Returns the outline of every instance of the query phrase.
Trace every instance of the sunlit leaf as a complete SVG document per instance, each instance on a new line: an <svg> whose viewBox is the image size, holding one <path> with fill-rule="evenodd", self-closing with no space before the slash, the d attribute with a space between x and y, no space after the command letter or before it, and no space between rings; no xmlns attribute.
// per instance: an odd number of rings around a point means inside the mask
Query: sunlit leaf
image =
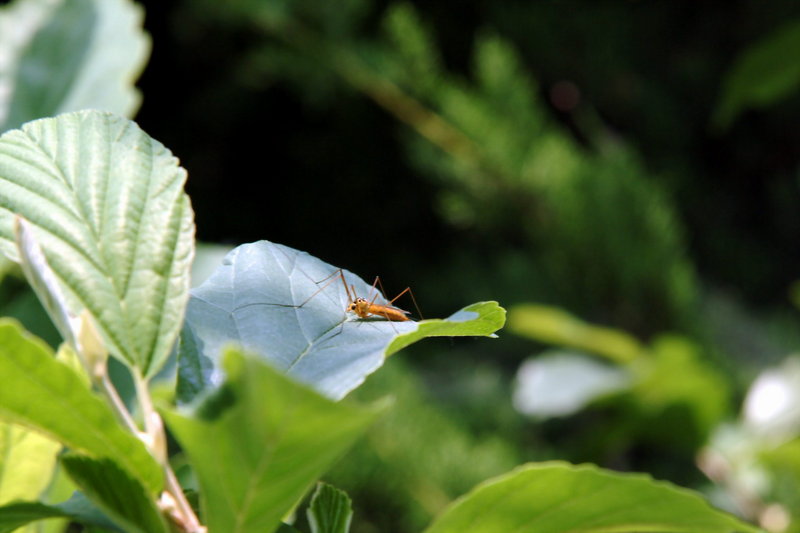
<svg viewBox="0 0 800 533"><path fill-rule="evenodd" d="M40 434L12 424L0 423L0 504L4 504L13 500L36 500L49 483L56 465L56 455L61 448L60 444Z"/></svg>
<svg viewBox="0 0 800 533"><path fill-rule="evenodd" d="M72 448L98 458L107 458L117 463L130 474L138 478L153 493L162 487L162 470L139 440L122 427L106 403L89 390L83 378L66 365L56 360L49 348L40 341L24 334L14 321L0 319L0 374L4 381L0 391L0 419L32 428Z"/></svg>
<svg viewBox="0 0 800 533"><path fill-rule="evenodd" d="M83 111L28 123L20 130L12 130L0 137L0 250L16 260L13 229L14 215L20 215L28 221L48 263L65 292L70 314L77 317L84 308L93 316L110 352L145 375L156 373L169 353L181 326L189 284L189 271L193 250L192 210L183 189L186 174L169 151L126 119L96 111Z"/></svg>
<svg viewBox="0 0 800 533"><path fill-rule="evenodd" d="M588 465L574 466L560 461L525 465L505 475L483 483L454 503L438 517L424 533L492 533L508 531L519 533L636 533L644 532L675 533L711 533L756 532L760 530L710 506L700 494L638 474L620 474Z"/></svg>
<svg viewBox="0 0 800 533"><path fill-rule="evenodd" d="M15 128L28 121L70 111L91 108L131 116L139 106L141 96L133 85L149 54L150 40L142 29L143 12L139 6L128 0L18 0L0 10L0 47L5 51L0 73L0 132Z"/></svg>

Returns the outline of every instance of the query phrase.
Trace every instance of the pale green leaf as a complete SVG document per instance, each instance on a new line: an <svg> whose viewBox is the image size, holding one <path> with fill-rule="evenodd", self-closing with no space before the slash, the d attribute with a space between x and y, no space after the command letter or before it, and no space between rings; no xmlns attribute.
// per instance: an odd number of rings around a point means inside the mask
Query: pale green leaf
<svg viewBox="0 0 800 533"><path fill-rule="evenodd" d="M110 352L147 376L156 373L170 352L181 325L189 283L189 271L193 250L193 227L191 207L183 189L186 174L169 151L128 120L107 113L86 111L28 123L20 130L12 130L0 137L0 250L17 260L13 239L13 215L23 216L33 227L33 232L64 292L73 317L85 308L92 314Z"/></svg>
<svg viewBox="0 0 800 533"><path fill-rule="evenodd" d="M603 356L616 363L628 363L647 353L645 349L634 337L620 330L592 325L587 323L559 308L543 305L521 304L509 309L508 326L510 331L540 342L574 348Z"/></svg>
<svg viewBox="0 0 800 533"><path fill-rule="evenodd" d="M15 500L32 500L37 499L49 483L56 465L56 456L61 448L60 444L40 434L12 424L0 423L0 505Z"/></svg>
<svg viewBox="0 0 800 533"><path fill-rule="evenodd" d="M129 0L18 0L0 10L0 46L4 51L4 60L0 69L0 132L17 127L28 121L70 111L91 108L132 116L140 104L141 96L133 85L145 63L150 51L150 40L142 29L143 12L139 6Z"/></svg>
<svg viewBox="0 0 800 533"><path fill-rule="evenodd" d="M106 403L88 389L83 379L69 367L55 359L50 349L42 342L23 333L18 324L7 319L0 321L0 374L3 378L3 385L0 389L0 420L23 425L57 440L73 449L95 457L113 460L128 472L139 479L153 493L161 489L163 480L161 469L139 440L123 429Z"/></svg>
<svg viewBox="0 0 800 533"><path fill-rule="evenodd" d="M218 271L201 286L193 290L187 313L187 326L199 355L217 361L224 345L234 342L266 359L271 365L334 399L342 398L382 365L386 356L427 336L491 335L503 325L505 312L494 301L475 304L443 320L390 322L380 316L359 319L346 313L349 298L337 268L303 252L265 241L239 246L229 254ZM356 294L382 304L389 304L385 298L355 274L343 269L343 275ZM196 368L202 366L187 362Z"/></svg>
<svg viewBox="0 0 800 533"><path fill-rule="evenodd" d="M28 282L64 340L71 346L77 346L79 324L70 312L69 306L54 273L48 264L43 251L36 239L31 224L21 217L17 217L14 221L17 249L20 265Z"/></svg>
<svg viewBox="0 0 800 533"><path fill-rule="evenodd" d="M195 469L200 486L202 515L209 530L230 533L267 533L278 528L282 518L329 467L364 431L382 408L365 409L331 401L287 378L256 357L243 355L236 350L228 350L223 360L226 382L191 413L168 410L163 413L168 426L177 438Z"/></svg>
<svg viewBox="0 0 800 533"><path fill-rule="evenodd" d="M740 532L755 533L761 530L710 506L700 494L639 474L623 474L601 469L592 465L576 466L561 462L547 462L524 465L507 474L483 483L455 502L438 517L424 533L491 533L502 532L529 533L635 533L651 532L670 533L727 533Z"/></svg>
<svg viewBox="0 0 800 533"><path fill-rule="evenodd" d="M549 351L524 361L517 372L513 399L514 407L520 412L529 416L546 418L571 415L585 407L593 401L613 393L628 389L633 381L629 369L613 366L581 353L562 351Z"/></svg>

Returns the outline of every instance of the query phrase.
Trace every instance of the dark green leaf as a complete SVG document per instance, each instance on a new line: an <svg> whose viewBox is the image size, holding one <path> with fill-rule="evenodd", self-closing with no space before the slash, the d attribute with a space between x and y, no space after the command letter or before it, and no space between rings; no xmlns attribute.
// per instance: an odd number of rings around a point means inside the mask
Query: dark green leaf
<svg viewBox="0 0 800 533"><path fill-rule="evenodd" d="M713 124L718 129L726 129L742 111L748 108L758 108L767 106L797 92L800 87L800 62L797 57L800 46L800 20L793 20L745 50L738 58L726 77L720 101L714 113Z"/></svg>
<svg viewBox="0 0 800 533"><path fill-rule="evenodd" d="M9 533L17 528L36 521L51 518L66 518L81 524L91 526L97 526L106 531L123 532L81 493L76 492L68 501L55 505L49 505L38 502L14 502L0 507L0 533Z"/></svg>
<svg viewBox="0 0 800 533"><path fill-rule="evenodd" d="M154 499L142 484L112 461L105 459L98 460L76 454L68 454L61 457L61 463L70 477L90 499L103 509L121 526L128 532L155 533L167 533L168 529L163 517L156 505Z"/></svg>
<svg viewBox="0 0 800 533"><path fill-rule="evenodd" d="M165 419L194 466L201 489L201 503L204 519L210 531L268 533L278 527L282 518L320 476L362 433L378 413L379 408L365 409L333 402L285 377L257 358L229 349L222 361L227 380L193 412L184 414L171 410L164 411Z"/></svg>
<svg viewBox="0 0 800 533"><path fill-rule="evenodd" d="M353 513L350 499L345 492L325 483L319 482L311 500L307 514L312 533L348 533Z"/></svg>

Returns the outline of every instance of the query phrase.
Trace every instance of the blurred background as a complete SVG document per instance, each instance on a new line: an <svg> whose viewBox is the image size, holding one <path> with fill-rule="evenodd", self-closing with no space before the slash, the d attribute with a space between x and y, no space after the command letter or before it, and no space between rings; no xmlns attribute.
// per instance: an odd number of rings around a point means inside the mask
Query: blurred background
<svg viewBox="0 0 800 533"><path fill-rule="evenodd" d="M773 531L800 531L800 365L798 361L800 284L800 4L791 0L710 2L609 1L395 2L372 0L162 0L143 2L153 52L138 84L144 98L136 119L143 129L170 148L188 171L199 241L229 246L264 239L295 247L369 279L379 274L391 296L410 284L425 317L443 317L474 301L495 299L509 310L509 323L498 339L428 340L393 357L353 395L359 400L395 395L396 407L326 479L349 492L355 503L355 533L420 531L445 504L483 480L526 461L559 459L643 472L706 492L713 502ZM11 311L36 326L34 312L21 305Z"/></svg>

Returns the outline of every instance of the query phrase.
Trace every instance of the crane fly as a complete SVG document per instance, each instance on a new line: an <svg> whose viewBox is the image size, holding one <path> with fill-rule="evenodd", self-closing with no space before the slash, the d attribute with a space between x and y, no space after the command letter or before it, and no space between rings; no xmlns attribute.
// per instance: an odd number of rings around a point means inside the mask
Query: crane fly
<svg viewBox="0 0 800 533"><path fill-rule="evenodd" d="M421 313L410 287L406 288L386 304L375 303L378 295L385 291L378 275L372 285L372 290L376 294L370 299L357 296L354 283L348 286L342 269L338 269L327 278L321 281L328 281L298 307L301 307L334 282L341 279L348 301L345 312L354 313L358 318L365 319L372 317L381 317L391 322L402 322L411 320L409 312L393 305L395 301L405 294L409 294L421 318ZM380 285L380 291L376 288Z"/></svg>

